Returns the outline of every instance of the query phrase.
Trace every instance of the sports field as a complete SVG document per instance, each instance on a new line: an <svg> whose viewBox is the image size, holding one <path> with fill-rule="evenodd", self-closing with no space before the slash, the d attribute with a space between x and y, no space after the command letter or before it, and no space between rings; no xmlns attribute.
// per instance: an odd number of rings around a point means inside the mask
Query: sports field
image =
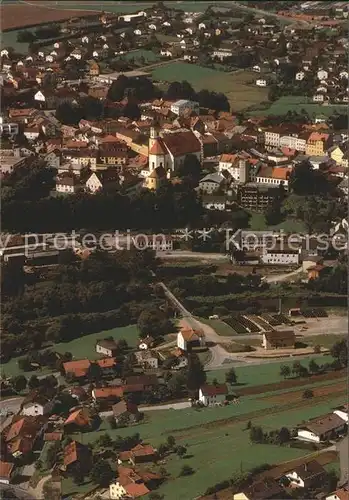
<svg viewBox="0 0 349 500"><path fill-rule="evenodd" d="M231 74L193 64L182 62L175 62L156 68L151 72L154 80L165 82L171 82L181 80L187 80L193 87L196 90L206 89L217 92L222 92L227 95L232 111L238 111L268 100L268 90L264 88L259 88L254 85L255 75L252 71L239 70Z"/></svg>

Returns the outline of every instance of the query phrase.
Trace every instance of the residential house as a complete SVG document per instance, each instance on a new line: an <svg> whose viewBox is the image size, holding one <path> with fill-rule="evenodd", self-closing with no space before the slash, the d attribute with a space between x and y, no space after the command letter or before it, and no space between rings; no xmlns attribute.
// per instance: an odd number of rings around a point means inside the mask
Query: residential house
<svg viewBox="0 0 349 500"><path fill-rule="evenodd" d="M282 148L287 148L303 152L306 150L306 139L302 134L300 135L280 135L279 146Z"/></svg>
<svg viewBox="0 0 349 500"><path fill-rule="evenodd" d="M159 385L159 383L158 379L156 375L146 375L142 374L144 375L138 375L130 376L125 379L125 384L124 388L125 390L125 386L142 386L145 391L151 390Z"/></svg>
<svg viewBox="0 0 349 500"><path fill-rule="evenodd" d="M70 171L61 173L56 176L56 192L66 194L75 194L79 191L83 189L83 187L77 176L77 175Z"/></svg>
<svg viewBox="0 0 349 500"><path fill-rule="evenodd" d="M112 406L113 415L115 419L116 423L120 423L126 420L132 423L136 422L140 419L141 415L136 404L126 401L120 401Z"/></svg>
<svg viewBox="0 0 349 500"><path fill-rule="evenodd" d="M121 142L115 137L111 136L108 136L100 141L99 152L99 158L100 162L106 165L126 165L128 158L128 148L126 144Z"/></svg>
<svg viewBox="0 0 349 500"><path fill-rule="evenodd" d="M216 172L211 174L208 174L200 180L198 188L201 193L210 194L214 193L220 190L224 190L228 182L227 176L220 172ZM228 177L230 177L229 173Z"/></svg>
<svg viewBox="0 0 349 500"><path fill-rule="evenodd" d="M344 404L339 406L335 409L333 413L340 417L344 422L348 423L348 416L349 404L347 403Z"/></svg>
<svg viewBox="0 0 349 500"><path fill-rule="evenodd" d="M138 349L143 350L151 348L154 344L154 338L148 335L148 336L143 339L140 339L138 346Z"/></svg>
<svg viewBox="0 0 349 500"><path fill-rule="evenodd" d="M207 195L202 195L202 204L205 209L210 210L218 210L223 211L227 210L227 211L231 210L231 209L234 204L236 199L234 195L228 195L211 194Z"/></svg>
<svg viewBox="0 0 349 500"><path fill-rule="evenodd" d="M156 351L148 350L142 350L134 352L134 356L137 364L139 365L144 369L157 369L159 364L159 359L157 354Z"/></svg>
<svg viewBox="0 0 349 500"><path fill-rule="evenodd" d="M33 141L39 137L40 133L40 128L36 126L32 126L30 127L25 127L23 131L24 136L25 136L28 141Z"/></svg>
<svg viewBox="0 0 349 500"><path fill-rule="evenodd" d="M326 144L329 138L329 134L316 132L312 132L308 137L306 147L306 152L305 150L306 155L311 156L324 156L325 152Z"/></svg>
<svg viewBox="0 0 349 500"><path fill-rule="evenodd" d="M332 439L344 432L346 424L344 420L338 415L333 413L327 414L308 421L298 426L297 434L298 438L307 441L318 443Z"/></svg>
<svg viewBox="0 0 349 500"><path fill-rule="evenodd" d="M10 482L12 478L14 466L14 463L7 462L0 460L0 483L5 484L10 484Z"/></svg>
<svg viewBox="0 0 349 500"><path fill-rule="evenodd" d="M206 384L201 386L199 390L199 400L203 405L207 406L211 406L224 403L229 392L226 384Z"/></svg>
<svg viewBox="0 0 349 500"><path fill-rule="evenodd" d="M285 498L285 491L279 484L275 479L267 478L261 481L256 482L249 486L245 488L240 492L233 495L233 500L264 500Z"/></svg>
<svg viewBox="0 0 349 500"><path fill-rule="evenodd" d="M110 485L109 494L112 500L127 498L138 498L148 494L152 489L156 488L159 483L162 479L160 475L144 468L140 469L136 469L118 465L117 470L118 479L115 483Z"/></svg>
<svg viewBox="0 0 349 500"><path fill-rule="evenodd" d="M184 368L188 365L188 359L185 352L178 348L175 348L171 353L173 360L172 369L177 370Z"/></svg>
<svg viewBox="0 0 349 500"><path fill-rule="evenodd" d="M79 409L72 412L65 421L64 424L65 429L67 432L71 432L84 429L84 430L88 430L92 427L94 419L89 409L85 407Z"/></svg>
<svg viewBox="0 0 349 500"><path fill-rule="evenodd" d="M116 191L119 185L119 178L118 174L115 169L111 168L106 168L108 169L97 172L93 172L86 182L86 188L89 192L94 193L102 190L109 191Z"/></svg>
<svg viewBox="0 0 349 500"><path fill-rule="evenodd" d="M275 244L274 248L264 248L261 256L261 260L263 264L270 265L298 265L300 261L300 251L297 249L291 248L281 245L281 246Z"/></svg>
<svg viewBox="0 0 349 500"><path fill-rule="evenodd" d="M349 494L348 483L347 483L343 486L342 486L333 492L328 495L325 500L349 500Z"/></svg>
<svg viewBox="0 0 349 500"><path fill-rule="evenodd" d="M255 83L257 84L255 85L261 87L265 87L267 86L267 82L266 79L257 79Z"/></svg>
<svg viewBox="0 0 349 500"><path fill-rule="evenodd" d="M154 462L157 458L157 450L150 445L137 444L135 447L128 451L119 452L118 461L121 465L122 462L128 461L130 464L135 465L138 463L150 462Z"/></svg>
<svg viewBox="0 0 349 500"><path fill-rule="evenodd" d="M290 482L293 487L302 488L309 488L313 486L318 486L323 484L326 478L326 471L315 459L310 461L302 464L297 467L293 470L285 474L285 476Z"/></svg>
<svg viewBox="0 0 349 500"><path fill-rule="evenodd" d="M23 401L21 405L21 414L29 416L45 415L50 413L53 408L56 400L48 395L47 396L43 394L36 390L29 394Z"/></svg>
<svg viewBox="0 0 349 500"><path fill-rule="evenodd" d="M96 388L92 390L92 397L94 401L104 407L109 407L119 401L123 396L124 392L123 387L119 386L107 386L109 387Z"/></svg>
<svg viewBox="0 0 349 500"><path fill-rule="evenodd" d="M84 167L88 167L92 170L96 170L97 161L98 157L98 151L93 149L88 149L88 143L84 142L71 141L64 146L68 149L63 149L63 155L65 159L69 161L73 169L77 166L77 170L80 170ZM82 147L78 149L69 149L69 145L73 148L77 148L80 146Z"/></svg>
<svg viewBox="0 0 349 500"><path fill-rule="evenodd" d="M92 454L88 446L82 444L76 441L73 441L64 447L63 453L64 459L63 457L64 468L67 473L73 473L76 468L82 471L86 474L90 471L92 464Z"/></svg>
<svg viewBox="0 0 349 500"><path fill-rule="evenodd" d="M80 386L74 386L68 388L68 392L73 398L77 400L78 403L81 403L88 399L88 396L84 388Z"/></svg>
<svg viewBox="0 0 349 500"><path fill-rule="evenodd" d="M280 138L282 131L280 128L275 127L264 131L264 142L266 146L270 146L279 147L280 145Z"/></svg>
<svg viewBox="0 0 349 500"><path fill-rule="evenodd" d="M43 438L45 442L51 442L58 441L62 441L63 437L63 432L45 432Z"/></svg>
<svg viewBox="0 0 349 500"><path fill-rule="evenodd" d="M182 99L175 102L171 105L171 112L172 112L178 116L182 115L186 110L195 111L199 111L199 104L197 101L193 101L185 99Z"/></svg>
<svg viewBox="0 0 349 500"><path fill-rule="evenodd" d="M205 341L203 332L195 330L195 332L192 328L186 327L181 329L181 330L177 335L177 347L183 351L189 351L194 347L201 346L205 345Z"/></svg>
<svg viewBox="0 0 349 500"><path fill-rule="evenodd" d="M342 165L343 157L344 157L344 153L341 148L337 145L334 145L328 149L327 154L331 159L335 161L337 165Z"/></svg>
<svg viewBox="0 0 349 500"><path fill-rule="evenodd" d="M43 416L21 416L17 415L13 417L12 422L8 428L4 430L4 438L7 450L14 458L18 458L31 452L37 439L41 437L47 426L47 418Z"/></svg>
<svg viewBox="0 0 349 500"><path fill-rule="evenodd" d="M227 58L231 57L233 53L232 47L220 47L222 48L218 48L213 51L212 56L213 58L217 58L221 60L222 61Z"/></svg>
<svg viewBox="0 0 349 500"><path fill-rule="evenodd" d="M118 350L118 345L115 341L114 339L102 339L96 342L96 352L105 356L109 357L113 357L117 354Z"/></svg>
<svg viewBox="0 0 349 500"><path fill-rule="evenodd" d="M293 330L289 330L281 331L274 330L270 331L263 332L262 343L262 347L267 350L280 348L289 349L293 349L295 345L295 335Z"/></svg>
<svg viewBox="0 0 349 500"><path fill-rule="evenodd" d="M279 187L250 182L243 185L237 187L237 200L238 204L249 210L259 212L263 212L274 203L275 197L279 196Z"/></svg>
<svg viewBox="0 0 349 500"><path fill-rule="evenodd" d="M79 379L80 378L84 378L87 374L90 367L91 363L88 359L83 359L79 360L71 361L63 363L63 371L65 376L68 376L70 374L75 378Z"/></svg>
<svg viewBox="0 0 349 500"><path fill-rule="evenodd" d="M53 150L45 154L43 158L45 162L46 162L48 167L58 170L60 166L61 160L61 154L58 148Z"/></svg>
<svg viewBox="0 0 349 500"><path fill-rule="evenodd" d="M292 168L282 167L273 167L262 164L258 169L255 176L255 179L257 183L272 185L280 186L281 185L287 187L289 182L289 177L292 171Z"/></svg>

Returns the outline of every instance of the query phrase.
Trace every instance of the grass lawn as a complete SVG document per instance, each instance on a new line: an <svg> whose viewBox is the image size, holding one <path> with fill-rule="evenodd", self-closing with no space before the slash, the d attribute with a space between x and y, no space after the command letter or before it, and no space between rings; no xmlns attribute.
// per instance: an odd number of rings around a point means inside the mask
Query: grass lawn
<svg viewBox="0 0 349 500"><path fill-rule="evenodd" d="M342 335L321 334L323 335L320 335L305 337L301 340L308 344L313 346L318 345L322 346L326 348L330 348L336 343L348 337L344 335Z"/></svg>
<svg viewBox="0 0 349 500"><path fill-rule="evenodd" d="M253 85L255 78L255 74L249 70L243 71L239 70L231 74L229 74L209 68L183 62L175 62L156 68L152 71L152 75L155 80L170 82L180 80L186 80L191 83L195 90L207 89L213 91L226 93L232 109L236 111L268 100L267 95L267 90Z"/></svg>
<svg viewBox="0 0 349 500"><path fill-rule="evenodd" d="M255 109L249 113L254 116L282 115L287 114L288 111L292 111L301 112L302 109L306 110L310 116L321 114L328 116L331 116L336 110L341 113L346 113L347 109L347 105L329 105L325 106L313 103L310 98L303 96L284 96L271 104L271 106L266 109Z"/></svg>
<svg viewBox="0 0 349 500"><path fill-rule="evenodd" d="M131 325L129 326L116 328L99 332L94 334L86 335L66 343L58 343L51 347L51 349L61 353L71 352L74 359L88 358L92 360L101 358L96 352L95 347L96 341L111 336L116 340L125 339L130 346L136 346L139 334L138 329L136 325ZM14 376L20 374L29 375L36 374L45 375L52 372L52 370L44 368L38 372L35 371L25 372L20 369L18 365L18 361L21 357L12 359L7 363L3 363L1 369L7 376Z"/></svg>
<svg viewBox="0 0 349 500"><path fill-rule="evenodd" d="M255 386L273 383L283 381L284 379L280 374L280 365L283 364L291 366L295 361L294 359L285 361L271 362L255 365L234 366L238 379L238 383L250 386ZM297 358L303 365L307 366L311 358L314 359L318 364L322 364L333 361L332 357L328 355L322 356L316 355L318 356L308 356L304 358L298 357ZM212 381L215 377L220 382L225 382L225 373L232 367L228 364L226 370L215 370L206 372L208 381Z"/></svg>
<svg viewBox="0 0 349 500"><path fill-rule="evenodd" d="M274 226L267 226L265 220L264 214L260 213L253 212L249 212L251 216L249 223L249 228L256 231L263 230L278 230L282 229L288 233L305 233L305 227L302 221L298 221L293 219L287 219L279 224Z"/></svg>
<svg viewBox="0 0 349 500"><path fill-rule="evenodd" d="M218 319L210 319L202 318L200 317L199 319L201 322L210 326L215 330L218 335L227 336L236 336L238 335L233 328L223 321Z"/></svg>
<svg viewBox="0 0 349 500"><path fill-rule="evenodd" d="M126 60L134 59L135 61L137 60L139 61L141 57L144 57L145 61L145 63L158 61L160 59L159 55L151 51L147 50L139 49L140 50L131 51L127 53L124 57Z"/></svg>
<svg viewBox="0 0 349 500"><path fill-rule="evenodd" d="M73 494L74 495L79 495L88 493L88 492L93 490L96 486L96 485L92 483L93 482L87 479L86 479L84 483L80 485L75 484L72 479L73 478L68 477L70 478L63 478L62 481L62 497L65 498L71 498Z"/></svg>
<svg viewBox="0 0 349 500"><path fill-rule="evenodd" d="M125 339L130 346L136 346L139 335L138 329L136 325L132 325L125 327L121 327L103 331L93 334L87 335L69 342L56 344L53 348L58 352L63 353L68 351L72 353L73 357L77 359L88 357L90 359L96 359L100 358L100 355L96 353L95 348L96 341L111 336L116 340Z"/></svg>

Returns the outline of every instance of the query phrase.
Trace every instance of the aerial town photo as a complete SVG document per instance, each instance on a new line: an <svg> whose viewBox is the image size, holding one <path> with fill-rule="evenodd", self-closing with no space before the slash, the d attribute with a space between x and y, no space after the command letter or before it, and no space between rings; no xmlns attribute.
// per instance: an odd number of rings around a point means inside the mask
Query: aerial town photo
<svg viewBox="0 0 349 500"><path fill-rule="evenodd" d="M0 497L6 500L247 500L286 499L349 500L348 387L348 192L349 153L348 104L349 3L341 0L305 1L2 0L0 7L0 124L1 224L0 241L1 297Z"/></svg>

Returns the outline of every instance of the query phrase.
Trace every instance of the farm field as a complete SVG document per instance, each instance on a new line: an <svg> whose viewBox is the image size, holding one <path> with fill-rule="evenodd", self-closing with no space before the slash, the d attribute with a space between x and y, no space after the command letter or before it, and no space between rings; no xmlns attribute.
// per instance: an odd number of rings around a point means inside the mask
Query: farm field
<svg viewBox="0 0 349 500"><path fill-rule="evenodd" d="M124 327L116 328L99 332L94 334L86 335L69 342L56 344L51 348L60 353L71 352L74 359L79 359L88 357L90 360L101 358L95 351L95 345L97 340L111 336L116 340L125 339L130 346L135 346L138 338L139 333L137 327L134 325ZM14 376L19 374L30 375L37 372L32 371L28 372L22 371L18 366L19 357L11 359L8 363L2 363L2 373L4 373L8 376ZM39 375L45 375L51 373L51 370L45 368L39 371Z"/></svg>
<svg viewBox="0 0 349 500"><path fill-rule="evenodd" d="M303 108L312 117L313 115L322 114L330 116L337 111L342 113L346 113L347 105L329 105L325 106L311 103L313 102L307 97L295 96L284 96L271 104L271 106L265 109L255 109L248 113L254 116L283 115L290 111L295 111L300 113Z"/></svg>
<svg viewBox="0 0 349 500"><path fill-rule="evenodd" d="M226 94L231 106L231 111L238 111L261 102L268 100L266 89L253 86L255 75L252 71L240 71L230 74L193 64L181 62L173 62L161 67L156 68L151 72L154 80L169 82L179 80L187 80L194 88L197 91L205 89Z"/></svg>
<svg viewBox="0 0 349 500"><path fill-rule="evenodd" d="M0 5L1 30L10 30L27 26L32 26L51 22L67 20L72 17L81 17L95 15L95 13L88 10L69 10L58 8L56 9L52 8L52 3L50 3L51 7L41 6L38 2L36 5L23 3L9 4L4 4ZM75 3L74 9L77 7Z"/></svg>
<svg viewBox="0 0 349 500"><path fill-rule="evenodd" d="M58 5L62 4L61 8L68 10L78 9L102 11L114 13L133 13L145 8L148 8L153 4L141 2L131 2L105 1L97 2L93 0L91 2L83 1L65 1L60 1ZM179 2L175 1L168 1L163 4L189 12L204 12L208 6L206 2L182 1ZM52 6L52 2L45 0L38 0L36 3L43 6Z"/></svg>
<svg viewBox="0 0 349 500"><path fill-rule="evenodd" d="M340 394L338 393L345 393L346 387L345 379L341 382L337 381L338 382L332 384L319 386L317 387L309 386L313 391L314 397L329 396L327 395L332 394L335 396ZM296 401L302 400L302 396L304 391L304 387L300 390L296 391L290 391L286 393L271 396L267 396L260 399L273 403L284 403L286 399L287 402Z"/></svg>
<svg viewBox="0 0 349 500"><path fill-rule="evenodd" d="M261 364L238 366L234 366L238 379L238 383L244 386L250 386L252 387L275 383L284 381L283 377L279 374L281 364L292 366L294 360L283 360L276 362L270 362ZM316 355L318 356L296 357L303 364L307 365L312 358L319 364L322 364L333 361L332 357L328 355L322 356ZM215 370L207 372L207 377L210 382L215 378L220 382L225 382L225 374L231 367L231 365L227 365L227 370Z"/></svg>
<svg viewBox="0 0 349 500"><path fill-rule="evenodd" d="M322 334L324 335L320 335L305 337L301 338L300 340L312 346L319 345L326 348L331 348L333 344L342 340L346 338L346 336L344 335L340 335Z"/></svg>
<svg viewBox="0 0 349 500"><path fill-rule="evenodd" d="M113 439L118 435L124 436L139 432L142 439L156 446L166 441L168 435L173 435L177 443L186 446L188 451L188 458L181 459L172 454L166 461L165 468L177 482L174 489L171 478L159 489L159 493L164 494L166 499L175 500L179 498L194 498L217 482L230 478L235 472L246 471L262 463L276 464L280 462L299 458L309 454L309 450L269 445L251 445L249 438L249 432L245 429L249 412L259 412L261 416L253 419L253 425L260 425L267 430L276 429L285 425L294 426L301 421L325 413L341 402L339 398L328 398L328 401L317 404L311 401L302 401L303 407L293 410L279 408L278 414L270 414L267 410L263 416L263 409L272 408L253 397L242 398L240 404L219 408L193 409L147 412L145 423L130 428L110 430L105 421L98 431L75 436L84 443L95 442L106 430ZM191 477L177 478L184 463L190 465L195 471ZM246 422L230 420L234 416L245 418ZM239 449L239 454L233 451ZM221 447L224 440L225 447Z"/></svg>
<svg viewBox="0 0 349 500"><path fill-rule="evenodd" d="M218 335L227 336L236 336L238 335L233 328L223 321L219 319L213 319L199 318L199 321L210 326L215 330Z"/></svg>

